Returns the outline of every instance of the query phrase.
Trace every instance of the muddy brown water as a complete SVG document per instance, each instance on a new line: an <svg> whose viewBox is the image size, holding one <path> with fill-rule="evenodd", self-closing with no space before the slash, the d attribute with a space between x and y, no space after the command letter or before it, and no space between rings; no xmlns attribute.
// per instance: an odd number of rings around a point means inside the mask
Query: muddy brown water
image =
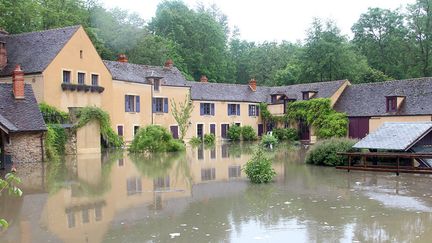
<svg viewBox="0 0 432 243"><path fill-rule="evenodd" d="M18 167L18 173L23 181L21 186L25 194L20 198L0 197L0 216L10 221L10 228L0 234L0 242L68 242L72 243L89 242L307 242L432 242L432 176L405 174L398 176L388 173L356 172L349 173L335 169L304 165L304 149L285 145L278 148L272 155L277 176L274 183L259 185L250 184L240 168L250 159L254 144L225 144L210 148L189 148L183 153L144 155L130 155L126 152L116 151L93 155L70 156L57 163L45 164L29 164Z"/></svg>

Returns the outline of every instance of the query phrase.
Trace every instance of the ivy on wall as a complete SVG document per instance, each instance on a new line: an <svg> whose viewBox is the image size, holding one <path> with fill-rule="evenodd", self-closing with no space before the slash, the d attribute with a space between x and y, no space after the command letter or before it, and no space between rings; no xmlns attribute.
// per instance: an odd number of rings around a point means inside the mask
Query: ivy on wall
<svg viewBox="0 0 432 243"><path fill-rule="evenodd" d="M304 121L309 126L314 126L316 134L319 138L341 137L346 136L347 132L348 121L346 114L337 112L331 107L331 100L327 98L316 98L316 99L296 101L288 103L286 113L284 116L273 116L268 109L268 105L264 103L260 103L260 113L264 124L271 123L287 122L292 121Z"/></svg>
<svg viewBox="0 0 432 243"><path fill-rule="evenodd" d="M76 128L80 128L92 121L98 121L100 125L100 130L102 137L105 142L107 147L118 148L123 146L123 141L121 137L115 133L111 126L111 123L109 114L100 108L93 106L88 106L78 110L77 115L78 120L74 127Z"/></svg>
<svg viewBox="0 0 432 243"><path fill-rule="evenodd" d="M298 101L292 102L287 105L286 117L290 120L302 121L306 122L306 124L315 128L316 135L320 138L342 137L346 136L347 132L348 123L348 119L345 113L340 113L334 110L331 106L331 100L327 98L317 98L315 99Z"/></svg>

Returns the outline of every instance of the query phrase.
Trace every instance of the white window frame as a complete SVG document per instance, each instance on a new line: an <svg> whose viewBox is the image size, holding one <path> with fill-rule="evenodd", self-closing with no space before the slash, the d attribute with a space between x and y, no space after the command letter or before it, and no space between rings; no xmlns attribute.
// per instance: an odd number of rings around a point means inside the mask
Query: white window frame
<svg viewBox="0 0 432 243"><path fill-rule="evenodd" d="M92 72L90 72L90 85L93 86L94 86L93 84L92 75L97 75L98 77L98 85L95 87L102 86L101 83L101 77L100 73Z"/></svg>
<svg viewBox="0 0 432 243"><path fill-rule="evenodd" d="M69 71L70 73L70 80L69 84L73 84L74 82L73 78L72 80L73 76L73 71L72 69L62 68L61 71L60 77L62 78L60 78L62 85L63 83L67 84L69 83L65 83L63 79L63 75L64 71Z"/></svg>
<svg viewBox="0 0 432 243"><path fill-rule="evenodd" d="M79 73L83 73L84 75L84 81L83 85L86 85L86 80L87 72L79 70L77 70L76 73L76 80L78 85L79 83Z"/></svg>

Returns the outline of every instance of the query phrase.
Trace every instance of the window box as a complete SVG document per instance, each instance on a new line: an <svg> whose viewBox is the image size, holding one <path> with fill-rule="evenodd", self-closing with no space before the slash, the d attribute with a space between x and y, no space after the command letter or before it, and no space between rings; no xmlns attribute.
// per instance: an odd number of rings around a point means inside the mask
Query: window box
<svg viewBox="0 0 432 243"><path fill-rule="evenodd" d="M84 91L85 90L85 86L80 84L78 85L76 85L76 90L79 91Z"/></svg>
<svg viewBox="0 0 432 243"><path fill-rule="evenodd" d="M65 91L69 91L88 92L94 92L101 93L104 91L104 87L98 86L94 86L78 84L64 83L62 83L61 86L62 90Z"/></svg>
<svg viewBox="0 0 432 243"><path fill-rule="evenodd" d="M87 85L84 85L84 91L87 92L91 91L91 86Z"/></svg>

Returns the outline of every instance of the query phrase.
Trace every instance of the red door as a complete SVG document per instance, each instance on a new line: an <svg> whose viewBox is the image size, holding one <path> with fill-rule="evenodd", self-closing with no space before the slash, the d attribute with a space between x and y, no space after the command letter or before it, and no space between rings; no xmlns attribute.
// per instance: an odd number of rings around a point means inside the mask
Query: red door
<svg viewBox="0 0 432 243"><path fill-rule="evenodd" d="M349 120L349 136L350 138L361 139L365 137L369 132L369 117L350 117Z"/></svg>

